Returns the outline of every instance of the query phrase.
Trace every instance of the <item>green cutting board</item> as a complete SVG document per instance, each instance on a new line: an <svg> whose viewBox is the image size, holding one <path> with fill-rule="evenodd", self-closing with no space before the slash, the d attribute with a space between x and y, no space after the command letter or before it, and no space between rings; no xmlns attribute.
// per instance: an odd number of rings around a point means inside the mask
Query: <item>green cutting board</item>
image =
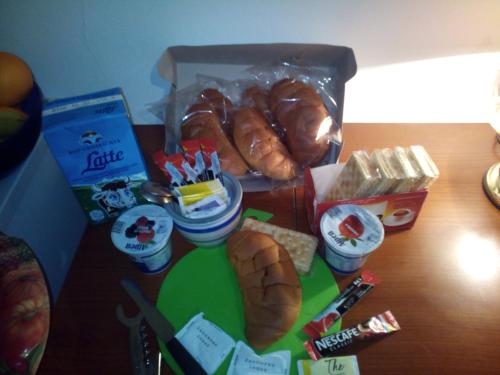
<svg viewBox="0 0 500 375"><path fill-rule="evenodd" d="M178 332L191 318L200 312L204 312L204 318L214 323L220 327L236 341L241 340L248 344L244 332L245 327L242 296L240 291L235 273L226 255L226 244L211 248L196 248L181 259L167 275L162 284L157 301L157 307L173 325ZM300 277L302 289L302 305L300 314L294 325L287 335L264 350L257 350L258 354L268 353L280 350L290 350L291 354L290 374L297 374L297 360L309 358L303 344L308 338L300 329L339 294L338 286L329 268L320 257L316 255L309 275ZM183 374L161 340L160 349L169 366L178 374ZM215 374L226 375L232 356L232 351ZM337 332L341 327L340 319L330 331Z"/></svg>

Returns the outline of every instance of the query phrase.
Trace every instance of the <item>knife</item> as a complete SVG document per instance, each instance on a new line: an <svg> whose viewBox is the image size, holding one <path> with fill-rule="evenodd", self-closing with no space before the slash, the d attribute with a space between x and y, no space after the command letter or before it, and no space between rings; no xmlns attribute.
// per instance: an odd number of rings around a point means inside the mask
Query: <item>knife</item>
<svg viewBox="0 0 500 375"><path fill-rule="evenodd" d="M173 326L157 308L147 298L137 284L127 278L123 278L121 283L124 288L137 305L143 314L145 319L155 333L164 343L174 359L186 375L208 375L201 366L178 340L175 336L175 330Z"/></svg>

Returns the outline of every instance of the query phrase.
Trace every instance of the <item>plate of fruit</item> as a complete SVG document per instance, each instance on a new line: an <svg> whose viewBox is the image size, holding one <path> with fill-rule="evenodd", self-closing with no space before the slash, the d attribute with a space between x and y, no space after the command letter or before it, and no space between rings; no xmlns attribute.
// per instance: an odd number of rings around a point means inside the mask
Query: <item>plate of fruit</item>
<svg viewBox="0 0 500 375"><path fill-rule="evenodd" d="M45 349L49 330L50 314L50 300L45 276L33 252L25 242L17 238L10 237L0 232L0 375L12 375L16 374L31 375L36 373Z"/></svg>

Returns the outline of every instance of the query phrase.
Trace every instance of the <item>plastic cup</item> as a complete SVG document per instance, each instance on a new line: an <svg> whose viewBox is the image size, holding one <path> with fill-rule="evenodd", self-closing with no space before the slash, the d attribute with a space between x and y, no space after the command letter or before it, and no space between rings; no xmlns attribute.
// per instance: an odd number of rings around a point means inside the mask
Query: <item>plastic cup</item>
<svg viewBox="0 0 500 375"><path fill-rule="evenodd" d="M166 269L172 257L171 236L173 225L172 219L164 208L156 205L147 204L133 207L121 214L114 224L112 228L111 238L114 245L122 252L128 255L129 257L142 272L149 274L155 274L161 272Z"/></svg>
<svg viewBox="0 0 500 375"><path fill-rule="evenodd" d="M355 272L363 266L367 260L369 255L380 246L384 238L384 229L382 224L378 218L372 213L363 207L352 204L346 204L344 205L338 205L327 210L322 217L320 223L321 232L324 240L325 252L325 258L330 267L336 272L342 274L350 274Z"/></svg>

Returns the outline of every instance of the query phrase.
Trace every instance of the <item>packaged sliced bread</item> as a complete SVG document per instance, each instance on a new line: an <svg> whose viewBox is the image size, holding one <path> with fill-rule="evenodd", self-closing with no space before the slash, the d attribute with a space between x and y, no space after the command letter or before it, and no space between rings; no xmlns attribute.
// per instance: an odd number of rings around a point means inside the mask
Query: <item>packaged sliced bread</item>
<svg viewBox="0 0 500 375"><path fill-rule="evenodd" d="M439 176L439 171L436 165L423 146L419 145L413 145L406 149L408 157L414 168L418 173L420 175L420 179L416 187L416 190L420 190L429 188Z"/></svg>
<svg viewBox="0 0 500 375"><path fill-rule="evenodd" d="M315 236L288 229L278 226L249 218L246 218L242 225L241 230L252 230L270 235L273 239L284 247L288 252L293 261L295 268L299 274L305 274L309 273L315 252L318 244L318 240Z"/></svg>
<svg viewBox="0 0 500 375"><path fill-rule="evenodd" d="M327 197L327 200L339 200L366 197L374 194L371 193L380 181L381 176L378 170L370 165L368 153L363 150L359 150L352 153L333 185Z"/></svg>

